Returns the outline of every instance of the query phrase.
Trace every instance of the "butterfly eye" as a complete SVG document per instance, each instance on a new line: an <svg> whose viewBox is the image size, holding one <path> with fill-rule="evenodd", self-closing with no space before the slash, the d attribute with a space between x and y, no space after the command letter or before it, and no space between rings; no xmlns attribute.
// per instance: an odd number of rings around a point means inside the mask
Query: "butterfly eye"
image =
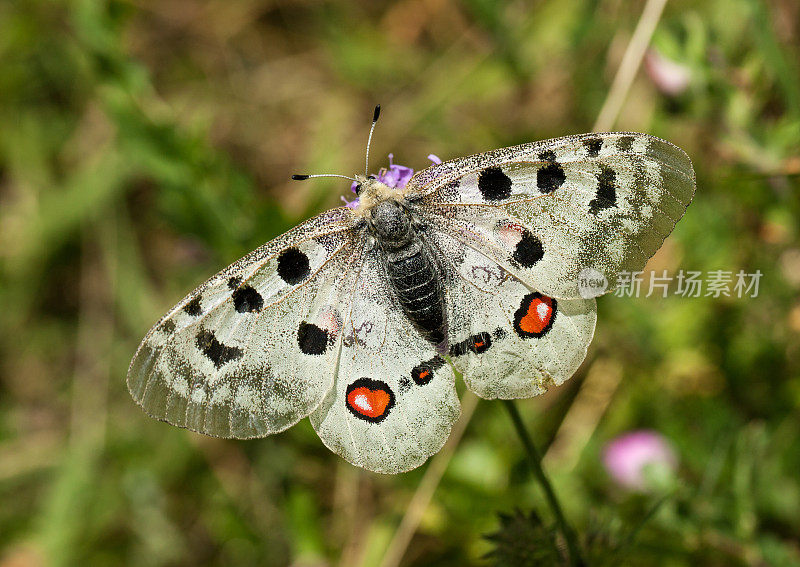
<svg viewBox="0 0 800 567"><path fill-rule="evenodd" d="M369 174L368 179L377 179L375 175L370 175Z"/></svg>
<svg viewBox="0 0 800 567"><path fill-rule="evenodd" d="M357 194L355 195L360 195L360 193L362 189L362 183L361 185L360 183L356 185L354 191Z"/></svg>

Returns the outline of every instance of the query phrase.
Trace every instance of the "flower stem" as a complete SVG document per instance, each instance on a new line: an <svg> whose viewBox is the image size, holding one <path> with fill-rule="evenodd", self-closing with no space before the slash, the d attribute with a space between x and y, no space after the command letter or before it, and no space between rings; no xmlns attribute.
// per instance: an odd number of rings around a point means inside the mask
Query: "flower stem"
<svg viewBox="0 0 800 567"><path fill-rule="evenodd" d="M528 461L531 469L544 492L549 506L563 535L567 545L570 565L576 567L585 565L575 533L566 520L552 486L546 476L541 464L541 456L532 441L525 427L518 410L513 400L502 400L509 414L515 429L528 455Z"/></svg>

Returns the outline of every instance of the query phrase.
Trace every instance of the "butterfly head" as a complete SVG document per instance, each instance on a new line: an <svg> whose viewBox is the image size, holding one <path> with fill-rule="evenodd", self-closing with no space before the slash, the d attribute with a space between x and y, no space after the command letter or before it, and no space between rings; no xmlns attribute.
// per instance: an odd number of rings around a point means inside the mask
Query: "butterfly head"
<svg viewBox="0 0 800 567"><path fill-rule="evenodd" d="M366 176L356 175L356 182L354 189L358 197L358 204L354 211L357 215L367 218L372 217L372 211L381 203L385 201L398 202L402 199L403 194L395 188L391 187L374 175Z"/></svg>

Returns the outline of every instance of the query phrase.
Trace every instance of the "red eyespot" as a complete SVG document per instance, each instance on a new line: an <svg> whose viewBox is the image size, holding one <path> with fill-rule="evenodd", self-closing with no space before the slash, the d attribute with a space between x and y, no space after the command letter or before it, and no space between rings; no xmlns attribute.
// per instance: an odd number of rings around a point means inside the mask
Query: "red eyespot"
<svg viewBox="0 0 800 567"><path fill-rule="evenodd" d="M360 378L348 386L346 394L346 405L353 415L370 422L378 423L387 417L395 402L394 394L385 382L364 378Z"/></svg>
<svg viewBox="0 0 800 567"><path fill-rule="evenodd" d="M523 297L519 308L515 314L514 328L518 335L524 338L529 338L533 337L538 338L544 336L551 328L555 319L557 308L557 301L551 297L544 296L539 293L532 293Z"/></svg>
<svg viewBox="0 0 800 567"><path fill-rule="evenodd" d="M412 369L411 374L412 379L417 385L422 386L429 383L434 377L434 371L447 363L443 358L437 355L435 357L419 364L419 365Z"/></svg>
<svg viewBox="0 0 800 567"><path fill-rule="evenodd" d="M433 375L432 369L428 366L423 364L414 368L411 374L413 381L418 385L423 385L428 383L432 379Z"/></svg>

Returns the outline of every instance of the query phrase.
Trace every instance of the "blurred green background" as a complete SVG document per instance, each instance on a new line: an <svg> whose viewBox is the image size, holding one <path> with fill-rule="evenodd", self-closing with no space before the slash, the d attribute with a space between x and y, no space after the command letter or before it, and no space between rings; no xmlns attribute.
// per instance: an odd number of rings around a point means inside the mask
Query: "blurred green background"
<svg viewBox="0 0 800 567"><path fill-rule="evenodd" d="M206 438L151 420L132 403L125 385L126 366L144 333L166 309L212 273L316 212L339 204L350 187L340 180L288 181L292 172L358 173L372 108L378 101L385 109L372 146L374 170L393 152L397 163L422 169L430 152L447 159L493 148L592 130L646 3L611 0L560 1L418 0L383 2L172 0L3 0L0 11L0 567L50 565L378 565L427 469L381 477L355 469L325 449L306 420L279 436L244 443ZM800 565L800 192L800 5L794 0L671 1L655 18L651 46L626 95L612 129L649 132L681 145L694 160L698 182L696 199L649 269L763 272L758 297L601 298L596 336L583 367L571 381L540 398L519 403L569 517L597 557L649 513L622 565ZM496 512L547 510L524 465L524 454L499 403L481 402L455 450L403 557L402 565L482 565L494 544L483 536L501 528ZM599 457L608 440L637 427L655 429L672 442L681 462L670 495L630 494L610 480Z"/></svg>

